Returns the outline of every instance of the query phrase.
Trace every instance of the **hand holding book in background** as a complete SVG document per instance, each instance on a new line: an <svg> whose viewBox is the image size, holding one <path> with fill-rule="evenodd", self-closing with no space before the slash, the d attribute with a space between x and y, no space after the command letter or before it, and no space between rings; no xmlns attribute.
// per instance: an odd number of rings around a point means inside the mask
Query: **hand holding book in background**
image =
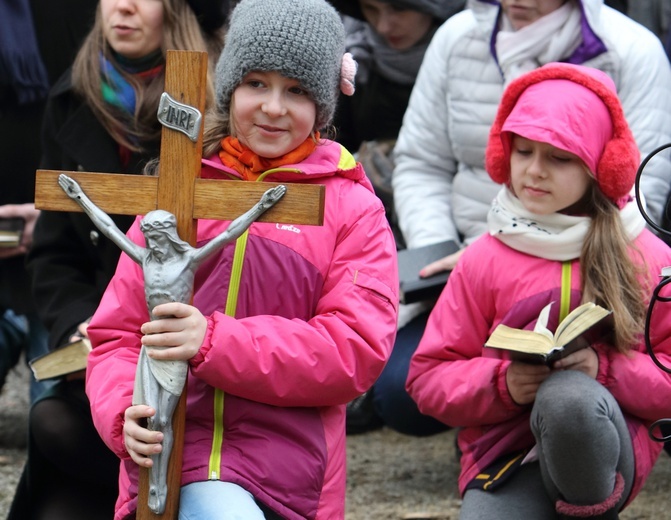
<svg viewBox="0 0 671 520"><path fill-rule="evenodd" d="M423 279L419 274L420 270L431 263L459 251L459 245L455 242L450 240L418 248L398 250L399 288L399 295L401 303L405 304L437 298L446 284L450 271L444 271Z"/></svg>
<svg viewBox="0 0 671 520"><path fill-rule="evenodd" d="M21 243L25 222L24 218L15 217L10 218L0 218L0 248L11 248L18 247Z"/></svg>

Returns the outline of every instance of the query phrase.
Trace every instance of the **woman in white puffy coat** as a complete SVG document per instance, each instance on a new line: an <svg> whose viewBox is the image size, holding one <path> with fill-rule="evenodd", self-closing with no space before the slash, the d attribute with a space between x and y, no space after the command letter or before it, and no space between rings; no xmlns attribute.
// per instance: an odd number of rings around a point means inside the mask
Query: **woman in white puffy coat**
<svg viewBox="0 0 671 520"><path fill-rule="evenodd" d="M498 189L484 169L484 155L488 134L505 86L519 75L549 62L562 61L594 67L606 72L614 81L628 121L643 157L658 146L671 141L671 68L658 38L647 29L598 0L504 0L500 2L469 0L466 9L447 20L436 33L425 55L410 101L395 150L396 165L393 178L394 199L401 229L408 247L413 248L449 239L456 239L465 246L486 231L486 213ZM375 386L376 410L387 424L402 423L404 419L393 401L401 390L410 356L418 344L431 302L418 309L401 308L400 315L415 318L408 324L415 332L406 335L401 328L389 363ZM671 181L671 162L668 155L650 162L641 185L649 214L659 222ZM453 268L460 252L428 266L426 274Z"/></svg>

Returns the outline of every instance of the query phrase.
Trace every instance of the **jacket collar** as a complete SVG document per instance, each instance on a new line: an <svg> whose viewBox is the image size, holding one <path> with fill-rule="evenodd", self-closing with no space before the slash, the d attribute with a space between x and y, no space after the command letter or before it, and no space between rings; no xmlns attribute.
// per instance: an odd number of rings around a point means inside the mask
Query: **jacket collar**
<svg viewBox="0 0 671 520"><path fill-rule="evenodd" d="M335 142L328 140L322 140L313 153L305 160L297 164L289 165L271 170L261 175L259 181L284 182L299 182L312 181L334 177L343 177L363 185L373 193L373 188L365 173L361 164L357 162L347 149ZM207 158L202 159L203 168L201 174L202 178L218 178L241 179L239 173L234 170L223 165L217 154L215 154Z"/></svg>

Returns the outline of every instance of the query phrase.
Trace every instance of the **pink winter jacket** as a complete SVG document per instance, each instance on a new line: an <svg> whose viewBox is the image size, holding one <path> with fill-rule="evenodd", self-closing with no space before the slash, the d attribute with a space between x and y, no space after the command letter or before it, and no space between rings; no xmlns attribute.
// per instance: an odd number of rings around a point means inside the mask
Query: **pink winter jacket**
<svg viewBox="0 0 671 520"><path fill-rule="evenodd" d="M362 169L341 145L327 141L302 163L282 168L262 177L264 181L317 183L326 185L324 226L313 226L254 223L248 233L205 262L196 274L194 304L208 318L207 334L198 354L189 361L185 441L182 484L213 479L237 483L256 497L287 520L344 518L346 463L344 417L345 404L370 387L380 373L390 353L395 336L398 300L396 250L384 211ZM88 329L94 348L89 358L86 387L96 427L107 445L122 459L116 519L131 517L137 506L137 468L122 444L123 412L130 406L141 335L140 326L148 320L140 268L123 253L116 272ZM229 223L200 220L198 227L198 247L221 233ZM238 174L225 168L215 156L203 170L203 177L239 178ZM144 246L137 220L127 235ZM245 255L241 265L234 258L234 253ZM224 313L226 307L235 309L233 318Z"/></svg>
<svg viewBox="0 0 671 520"><path fill-rule="evenodd" d="M411 362L407 387L422 412L435 417L449 425L461 428L457 441L462 452L459 488L463 494L467 484L479 473L503 455L531 447L536 444L529 425L530 407L514 404L507 389L505 373L510 362L503 358L503 351L482 347L493 330L501 322L517 328L532 328L541 309L552 301L560 302L562 264L517 252L486 234L466 249L432 312L422 340ZM647 353L643 339L629 358L604 345L593 345L599 357L598 381L616 398L625 416L632 439L635 458L635 481L629 501L639 492L663 446L649 439L647 427L654 420L671 416L671 376L656 367ZM658 282L662 267L671 265L671 248L645 229L634 242L644 256L651 284L649 294ZM653 315L651 334L657 356L667 366L671 366L671 305L658 302ZM571 310L580 303L581 294L580 265L574 260L572 267ZM553 331L558 321L558 305L554 305L549 327Z"/></svg>

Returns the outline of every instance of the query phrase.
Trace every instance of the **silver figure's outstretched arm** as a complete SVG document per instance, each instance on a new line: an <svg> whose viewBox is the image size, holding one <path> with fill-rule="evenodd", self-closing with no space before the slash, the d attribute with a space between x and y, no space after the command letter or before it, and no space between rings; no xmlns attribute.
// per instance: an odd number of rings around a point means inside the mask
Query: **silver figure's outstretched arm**
<svg viewBox="0 0 671 520"><path fill-rule="evenodd" d="M114 242L121 250L125 252L136 262L142 264L142 258L143 248L132 242L116 225L110 217L93 203L83 191L78 183L70 177L64 174L60 174L58 178L58 182L61 187L69 197L79 204L80 206L100 231Z"/></svg>
<svg viewBox="0 0 671 520"><path fill-rule="evenodd" d="M236 239L246 231L256 219L273 206L283 197L287 190L286 186L280 185L269 189L265 192L259 202L249 210L232 221L225 231L213 239L197 251L194 256L194 259L198 265L225 244Z"/></svg>

